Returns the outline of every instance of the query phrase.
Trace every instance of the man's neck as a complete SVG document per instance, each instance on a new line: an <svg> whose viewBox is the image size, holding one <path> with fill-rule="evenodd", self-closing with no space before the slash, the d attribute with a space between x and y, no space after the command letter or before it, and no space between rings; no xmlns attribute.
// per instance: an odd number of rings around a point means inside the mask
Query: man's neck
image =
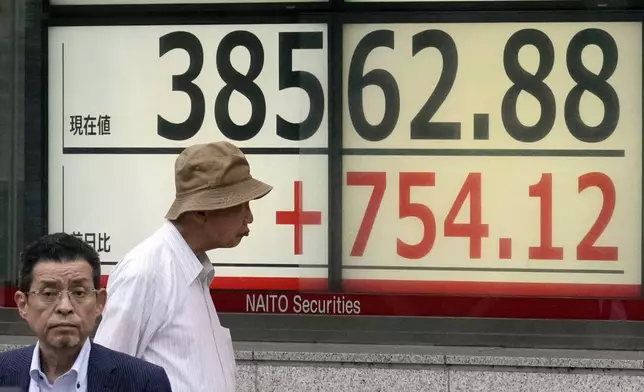
<svg viewBox="0 0 644 392"><path fill-rule="evenodd" d="M186 243L197 257L200 255L205 253L209 249L203 244L198 235L195 234L195 231L188 228L177 222L171 222L183 238Z"/></svg>
<svg viewBox="0 0 644 392"><path fill-rule="evenodd" d="M84 344L80 344L75 347L63 349L54 349L41 345L40 348L40 352L41 368L43 372L47 377L50 383L52 383L71 369Z"/></svg>

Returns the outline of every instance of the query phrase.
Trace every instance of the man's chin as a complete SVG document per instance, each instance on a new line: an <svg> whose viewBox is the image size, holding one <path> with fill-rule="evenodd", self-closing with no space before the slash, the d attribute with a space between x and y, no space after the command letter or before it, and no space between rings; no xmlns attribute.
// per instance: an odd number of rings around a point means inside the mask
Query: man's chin
<svg viewBox="0 0 644 392"><path fill-rule="evenodd" d="M80 343L80 339L76 334L72 335L66 334L64 335L60 335L52 337L49 341L50 345L53 347L61 349L68 348L76 347Z"/></svg>
<svg viewBox="0 0 644 392"><path fill-rule="evenodd" d="M239 236L241 237L237 237L236 240L232 241L227 247L228 248L233 248L239 245L242 241L243 237Z"/></svg>
<svg viewBox="0 0 644 392"><path fill-rule="evenodd" d="M235 239L232 246L235 246L242 242L243 239L249 235L249 233L245 233L238 235Z"/></svg>

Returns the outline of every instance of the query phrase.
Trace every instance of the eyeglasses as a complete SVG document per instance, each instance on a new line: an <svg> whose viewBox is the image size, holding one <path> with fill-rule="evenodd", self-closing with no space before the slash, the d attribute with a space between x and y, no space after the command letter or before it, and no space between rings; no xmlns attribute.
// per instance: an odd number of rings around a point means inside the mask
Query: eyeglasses
<svg viewBox="0 0 644 392"><path fill-rule="evenodd" d="M47 289L35 290L29 291L28 294L32 294L37 296L40 301L45 304L51 305L58 302L62 297L63 293L67 293L70 299L75 302L79 304L84 302L89 299L91 295L99 291L95 289L87 289L82 287L80 288L75 288L71 290L62 290L46 288Z"/></svg>

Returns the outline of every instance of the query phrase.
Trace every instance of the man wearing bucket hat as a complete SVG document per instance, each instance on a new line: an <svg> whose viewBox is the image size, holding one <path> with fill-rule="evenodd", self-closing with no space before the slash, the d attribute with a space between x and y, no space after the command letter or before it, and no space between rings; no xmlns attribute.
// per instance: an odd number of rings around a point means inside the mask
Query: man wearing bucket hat
<svg viewBox="0 0 644 392"><path fill-rule="evenodd" d="M210 284L214 276L214 269L206 254L211 249L236 247L249 232L248 225L254 221L249 202L263 197L271 191L272 187L252 177L248 161L238 148L226 141L190 146L177 157L175 164L175 199L166 215L166 221L157 231L125 255L110 274L107 287L108 298L103 317L96 334L95 341L109 348L132 355L163 367L167 373L174 391L198 392L202 391L235 392L235 359L229 330L221 325L209 291Z"/></svg>

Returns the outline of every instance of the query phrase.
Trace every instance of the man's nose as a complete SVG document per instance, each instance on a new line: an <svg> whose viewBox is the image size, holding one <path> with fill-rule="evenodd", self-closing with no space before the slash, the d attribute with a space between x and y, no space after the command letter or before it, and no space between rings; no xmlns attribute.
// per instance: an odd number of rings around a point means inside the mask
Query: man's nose
<svg viewBox="0 0 644 392"><path fill-rule="evenodd" d="M253 222L254 218L250 205L247 205L247 219L246 219L249 224Z"/></svg>
<svg viewBox="0 0 644 392"><path fill-rule="evenodd" d="M62 292L61 297L58 302L56 309L57 312L65 315L69 314L73 312L73 307L68 293L66 292Z"/></svg>

